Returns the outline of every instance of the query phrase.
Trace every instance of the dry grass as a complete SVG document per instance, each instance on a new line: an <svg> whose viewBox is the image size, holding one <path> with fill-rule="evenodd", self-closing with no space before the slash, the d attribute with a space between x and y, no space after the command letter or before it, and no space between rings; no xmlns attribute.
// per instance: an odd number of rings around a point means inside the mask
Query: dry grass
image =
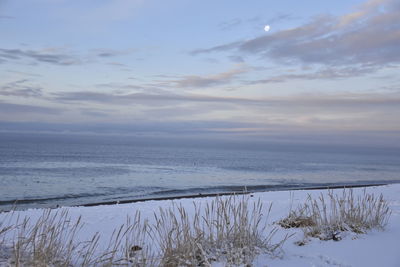
<svg viewBox="0 0 400 267"><path fill-rule="evenodd" d="M10 222L10 219L15 215L11 212L5 216L4 220L0 221L0 267L2 262L6 261L12 254L12 249L8 246L6 244L6 236L7 232L9 232L14 229L14 228Z"/></svg>
<svg viewBox="0 0 400 267"><path fill-rule="evenodd" d="M133 224L126 227L122 226L116 230L111 238L107 249L100 252L98 250L100 236L97 232L90 240L83 242L78 241L77 237L83 225L80 217L73 221L68 215L67 210L55 210L46 209L37 220L33 222L28 218L20 219L16 217L16 222L13 227L1 228L13 233L7 237L4 231L0 230L4 234L0 248L4 253L3 257L0 257L0 266L31 266L46 267L50 266L59 267L82 266L114 266L122 262L120 256L124 252L122 244L122 239L134 226Z"/></svg>
<svg viewBox="0 0 400 267"><path fill-rule="evenodd" d="M306 236L318 237L323 240L340 240L339 232L346 231L351 231L357 233L364 233L368 230L375 228L379 229L383 229L387 223L391 213L387 201L384 200L382 194L378 197L372 194L368 194L365 190L363 194L359 196L354 196L352 189L348 190L343 190L341 194L335 194L329 190L327 198L322 194L315 200L309 195L305 203L301 205L295 210L290 211L287 217L278 222L283 228L303 228Z"/></svg>
<svg viewBox="0 0 400 267"><path fill-rule="evenodd" d="M162 256L160 264L163 266L208 266L214 261L223 261L231 265L250 264L258 253L264 252L276 255L284 241L274 245L271 244L271 240L277 229L266 230L266 221L263 217L263 207L260 201L254 203L249 207L248 196L233 196L225 199L217 198L206 205L204 209L193 203L194 216L188 216L187 210L180 206L176 206L168 210L161 210L156 217L156 234L161 246ZM268 214L271 208L270 205Z"/></svg>
<svg viewBox="0 0 400 267"><path fill-rule="evenodd" d="M150 223L137 212L126 220L125 224L114 230L108 245L105 249L100 249L100 236L97 232L91 239L84 242L78 241L79 232L83 226L81 218L72 221L65 210L45 210L36 222L26 218L17 221L13 228L7 227L8 223L0 224L0 252L7 251L0 260L0 265L5 263L10 266L58 266L62 267L79 266L210 266L213 261L220 261L230 265L250 264L258 253L268 253L274 256L278 255L286 238L276 244L272 244L271 240L278 229L266 229L266 218L263 213L264 209L261 201L250 202L248 196L233 196L226 198L217 198L202 207L193 202L193 207L188 209L180 205L174 205L168 209L160 209L154 216L154 222ZM268 215L271 209L271 205L267 211Z"/></svg>
<svg viewBox="0 0 400 267"><path fill-rule="evenodd" d="M9 260L9 264L13 266L72 266L74 262L74 257L79 250L84 248L79 245L75 244L75 239L77 232L81 226L81 222L80 218L74 222L70 220L66 211L51 212L51 210L45 210L40 217L35 223L31 224L29 219L25 218L15 226L16 231L13 238L12 249L12 256Z"/></svg>

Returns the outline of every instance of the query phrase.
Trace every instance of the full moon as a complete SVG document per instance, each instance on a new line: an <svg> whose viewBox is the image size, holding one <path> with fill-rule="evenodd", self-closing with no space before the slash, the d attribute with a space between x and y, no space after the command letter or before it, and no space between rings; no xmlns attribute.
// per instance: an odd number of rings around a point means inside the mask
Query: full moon
<svg viewBox="0 0 400 267"><path fill-rule="evenodd" d="M268 32L270 30L270 26L269 25L265 25L264 30L266 32Z"/></svg>

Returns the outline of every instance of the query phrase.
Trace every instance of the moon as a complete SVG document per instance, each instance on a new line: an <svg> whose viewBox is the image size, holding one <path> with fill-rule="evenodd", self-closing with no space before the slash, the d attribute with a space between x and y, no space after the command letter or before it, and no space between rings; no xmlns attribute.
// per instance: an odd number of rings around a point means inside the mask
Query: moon
<svg viewBox="0 0 400 267"><path fill-rule="evenodd" d="M266 32L268 32L270 29L270 25L265 25L264 30Z"/></svg>

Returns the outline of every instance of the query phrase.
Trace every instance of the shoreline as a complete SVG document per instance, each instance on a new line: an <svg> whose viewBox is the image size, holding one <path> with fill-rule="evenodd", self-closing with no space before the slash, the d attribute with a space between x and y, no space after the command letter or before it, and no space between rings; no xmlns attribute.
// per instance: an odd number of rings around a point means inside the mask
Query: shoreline
<svg viewBox="0 0 400 267"><path fill-rule="evenodd" d="M13 210L17 210L22 211L32 209L55 209L65 207L85 207L108 206L133 203L144 203L150 201L163 201L170 200L193 199L222 196L241 195L258 193L277 192L311 190L316 190L337 189L382 186L392 184L399 184L400 182L389 181L385 181L380 183L346 184L321 184L297 186L293 185L284 185L276 187L274 186L266 186L262 189L257 190L258 186L243 186L244 190L235 190L222 192L208 193L194 193L156 197L152 197L136 198L116 200L106 201L90 202L82 204L63 205L55 203L44 206L40 206L41 203L36 203L39 205L30 207L16 208L20 205L24 206L28 203L35 203L31 200L17 200L8 204L9 208L3 209L0 205L0 214L9 212Z"/></svg>
<svg viewBox="0 0 400 267"><path fill-rule="evenodd" d="M178 200L177 199L201 198L223 196L238 195L242 195L265 192L284 191L312 190L340 189L351 188L369 187L378 186L384 186L390 183L378 183L376 184L364 184L342 185L335 185L308 187L302 187L280 188L272 188L268 190L256 191L238 191L230 192L212 193L202 194L202 193L186 195L149 198L134 199L111 201L97 202L70 206L73 207L89 207L106 205L110 205L125 204L142 202L153 201Z"/></svg>

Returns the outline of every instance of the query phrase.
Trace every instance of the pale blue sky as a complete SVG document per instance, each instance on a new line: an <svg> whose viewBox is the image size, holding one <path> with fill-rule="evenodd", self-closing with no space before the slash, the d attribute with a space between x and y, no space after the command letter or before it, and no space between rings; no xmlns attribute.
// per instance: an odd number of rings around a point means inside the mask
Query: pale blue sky
<svg viewBox="0 0 400 267"><path fill-rule="evenodd" d="M4 122L89 125L127 125L137 129L151 125L152 132L162 133L172 127L184 130L184 125L203 132L256 136L281 135L304 135L320 132L355 136L368 135L380 140L388 136L398 138L400 130L400 78L399 74L400 52L400 3L394 0L346 1L217 1L89 0L85 1L59 0L0 0L0 121ZM270 25L270 32L263 31L264 25Z"/></svg>

